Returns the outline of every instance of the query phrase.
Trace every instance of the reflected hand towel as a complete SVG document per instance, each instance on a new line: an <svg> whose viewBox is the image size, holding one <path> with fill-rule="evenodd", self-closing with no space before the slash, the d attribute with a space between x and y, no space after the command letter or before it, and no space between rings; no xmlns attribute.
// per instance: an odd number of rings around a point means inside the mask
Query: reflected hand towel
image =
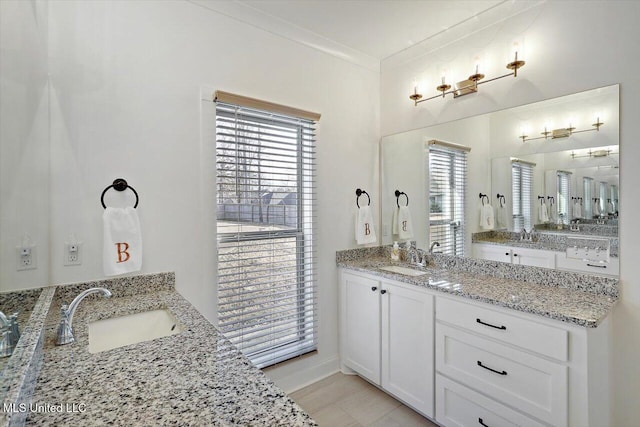
<svg viewBox="0 0 640 427"><path fill-rule="evenodd" d="M397 233L400 240L408 240L413 238L413 230L411 213L408 206L401 206L399 209L397 221L398 232Z"/></svg>

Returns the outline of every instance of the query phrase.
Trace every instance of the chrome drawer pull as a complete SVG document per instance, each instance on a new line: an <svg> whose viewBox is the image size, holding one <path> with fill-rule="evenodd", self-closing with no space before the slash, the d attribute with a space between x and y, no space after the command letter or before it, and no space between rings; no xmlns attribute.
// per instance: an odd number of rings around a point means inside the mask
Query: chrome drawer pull
<svg viewBox="0 0 640 427"><path fill-rule="evenodd" d="M485 427L489 427L488 425L484 423L482 418L478 418L478 420L479 424Z"/></svg>
<svg viewBox="0 0 640 427"><path fill-rule="evenodd" d="M477 365L483 368L500 375L507 375L507 372L503 370L504 371L498 371L484 365L483 365L481 361L477 361Z"/></svg>
<svg viewBox="0 0 640 427"><path fill-rule="evenodd" d="M501 325L502 326L497 326L481 321L482 320L478 318L477 317L476 322L486 326L488 326L497 329L504 330L508 329L505 326Z"/></svg>
<svg viewBox="0 0 640 427"><path fill-rule="evenodd" d="M605 265L594 265L589 263L585 264L590 267L605 268L606 270L607 266Z"/></svg>

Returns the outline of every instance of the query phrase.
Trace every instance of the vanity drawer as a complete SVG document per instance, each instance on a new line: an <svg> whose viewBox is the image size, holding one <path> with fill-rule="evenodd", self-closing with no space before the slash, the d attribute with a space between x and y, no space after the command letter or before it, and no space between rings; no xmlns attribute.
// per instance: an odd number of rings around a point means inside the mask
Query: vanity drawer
<svg viewBox="0 0 640 427"><path fill-rule="evenodd" d="M616 276L619 275L619 262L618 258L610 257L608 262L591 261L582 259L568 258L567 257L566 253L556 254L556 264L558 269L582 272Z"/></svg>
<svg viewBox="0 0 640 427"><path fill-rule="evenodd" d="M502 403L523 411L532 416L555 426L567 426L568 411L567 367L563 365L483 338L444 324L438 323L436 327L436 368L439 373L474 389Z"/></svg>
<svg viewBox="0 0 640 427"><path fill-rule="evenodd" d="M448 298L438 297L436 301L436 319L507 343L563 361L568 361L568 331L489 309L453 300Z"/></svg>
<svg viewBox="0 0 640 427"><path fill-rule="evenodd" d="M518 426L537 427L543 427L544 425L491 399L441 375L436 375L436 421L446 427L465 427L469 426L478 427L483 425L491 427L514 427Z"/></svg>

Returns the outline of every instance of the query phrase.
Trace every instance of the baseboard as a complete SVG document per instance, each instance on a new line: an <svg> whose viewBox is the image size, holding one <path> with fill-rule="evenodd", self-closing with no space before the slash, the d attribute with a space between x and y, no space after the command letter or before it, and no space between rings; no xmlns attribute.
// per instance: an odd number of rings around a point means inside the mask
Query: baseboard
<svg viewBox="0 0 640 427"><path fill-rule="evenodd" d="M276 369L265 372L269 378L273 380L284 392L288 394L305 387L331 375L339 372L339 361L337 356L308 367L301 367L292 373L284 373L290 369Z"/></svg>

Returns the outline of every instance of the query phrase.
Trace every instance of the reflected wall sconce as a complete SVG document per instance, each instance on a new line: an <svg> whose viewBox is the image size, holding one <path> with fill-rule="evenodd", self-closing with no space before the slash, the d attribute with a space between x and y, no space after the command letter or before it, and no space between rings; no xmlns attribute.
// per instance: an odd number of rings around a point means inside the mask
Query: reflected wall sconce
<svg viewBox="0 0 640 427"><path fill-rule="evenodd" d="M545 125L544 132L541 132L541 136L533 138L530 137L523 132L519 137L524 142L541 139L558 139L570 137L572 135L578 133L593 131L599 131L600 128L604 123L600 121L600 119L598 116L596 123L592 124L592 128L585 129L581 130L576 130L571 124L566 128L560 128L549 131Z"/></svg>
<svg viewBox="0 0 640 427"><path fill-rule="evenodd" d="M514 52L514 60L507 64L506 68L513 71L509 73L483 81L485 75L478 71L480 70L476 64L475 72L466 79L457 83L453 90L451 85L446 82L445 77L442 77L441 84L435 88L440 94L423 99L423 95L419 93L417 85L414 86L414 92L408 97L413 101L415 106L422 102L442 97L443 99L446 95L453 94L454 98L477 92L479 85L512 76L517 78L518 69L525 65L525 61L518 58L518 51Z"/></svg>
<svg viewBox="0 0 640 427"><path fill-rule="evenodd" d="M606 149L601 149L597 150L590 150L585 154L579 155L572 152L570 156L571 156L572 159L585 157L594 158L606 157L619 154L619 153L612 151L614 150Z"/></svg>

